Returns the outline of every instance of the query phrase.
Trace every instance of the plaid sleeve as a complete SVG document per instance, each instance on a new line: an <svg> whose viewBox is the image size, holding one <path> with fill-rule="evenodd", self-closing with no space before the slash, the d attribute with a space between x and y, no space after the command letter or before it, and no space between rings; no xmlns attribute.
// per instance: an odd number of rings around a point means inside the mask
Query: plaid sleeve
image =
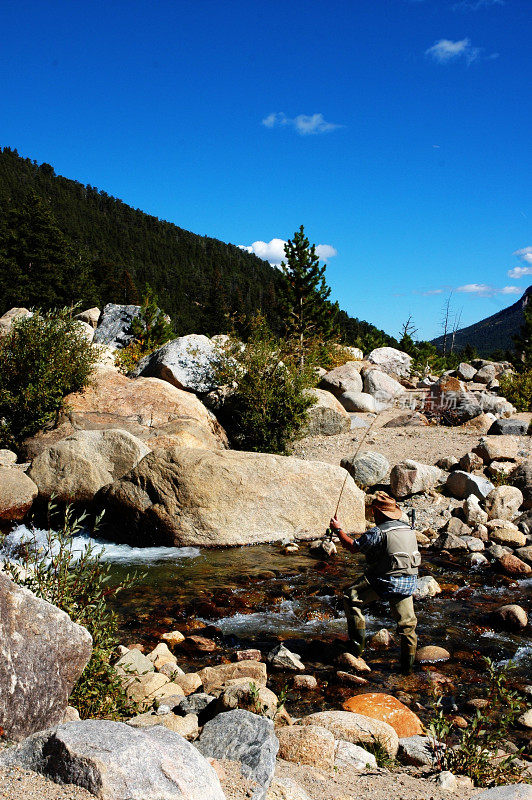
<svg viewBox="0 0 532 800"><path fill-rule="evenodd" d="M381 545L385 536L378 527L373 527L357 538L353 539L353 546L362 553L365 554L377 547Z"/></svg>

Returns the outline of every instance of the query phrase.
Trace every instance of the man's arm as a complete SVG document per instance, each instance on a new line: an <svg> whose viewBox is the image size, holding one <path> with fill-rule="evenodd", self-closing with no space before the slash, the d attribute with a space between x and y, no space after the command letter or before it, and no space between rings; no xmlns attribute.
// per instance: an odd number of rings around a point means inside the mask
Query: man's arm
<svg viewBox="0 0 532 800"><path fill-rule="evenodd" d="M336 518L332 518L329 524L329 526L338 536L342 545L351 552L358 552L359 548L359 543L352 538L354 536L358 538L363 534L359 533L353 533L349 535L341 529L339 522Z"/></svg>

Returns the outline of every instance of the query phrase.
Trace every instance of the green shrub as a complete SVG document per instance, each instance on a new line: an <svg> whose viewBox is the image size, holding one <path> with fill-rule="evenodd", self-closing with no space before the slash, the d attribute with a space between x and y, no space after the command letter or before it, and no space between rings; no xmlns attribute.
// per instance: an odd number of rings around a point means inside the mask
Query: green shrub
<svg viewBox="0 0 532 800"><path fill-rule="evenodd" d="M72 309L62 309L43 314L37 312L31 317L16 320L7 336L0 343L0 442L8 446L16 446L21 440L54 423L63 404L64 397L69 393L80 390L86 385L97 357L97 352L89 343L72 317Z"/></svg>
<svg viewBox="0 0 532 800"><path fill-rule="evenodd" d="M159 348L173 337L173 330L171 324L165 314L159 307L152 289L148 286L142 300L139 316L133 318L131 325L131 332L134 338L128 346L118 352L115 361L116 366L125 374L132 372L144 356Z"/></svg>
<svg viewBox="0 0 532 800"><path fill-rule="evenodd" d="M522 770L517 761L522 751L503 757L496 755L499 748L525 707L525 701L507 686L511 664L504 667L496 665L488 658L484 658L488 674L487 705L483 710L478 709L472 721L456 735L454 726L446 717L441 706L441 697L436 698L434 715L429 725L429 732L432 736L435 761L441 770L447 770L470 777L477 786L498 785L523 781Z"/></svg>
<svg viewBox="0 0 532 800"><path fill-rule="evenodd" d="M285 342L275 339L266 327L263 319L259 317L254 321L249 339L245 345L232 337L220 351L218 358L214 364L215 382L227 388L217 415L237 448L244 450L285 454L290 443L301 431L307 420L307 411L313 402L304 391L315 383L315 372L310 365L300 366L298 360L289 350Z"/></svg>
<svg viewBox="0 0 532 800"><path fill-rule="evenodd" d="M532 411L532 369L521 373L512 374L500 377L500 394L504 396L519 411Z"/></svg>
<svg viewBox="0 0 532 800"><path fill-rule="evenodd" d="M73 538L79 534L86 520L85 515L74 518L71 506L60 515L51 503L48 510L49 523L45 544L29 539L19 550L19 563L8 561L4 568L18 584L29 589L37 596L55 605L67 613L73 621L85 627L93 637L93 651L89 662L75 686L69 702L76 707L82 718L116 718L136 713L137 709L127 697L121 682L110 664L110 660L119 643L117 616L110 606L112 599L121 591L132 586L138 578L128 576L117 586L110 583L110 565L102 560L102 554L89 545L82 553L74 551ZM52 522L59 523L59 531L52 530Z"/></svg>

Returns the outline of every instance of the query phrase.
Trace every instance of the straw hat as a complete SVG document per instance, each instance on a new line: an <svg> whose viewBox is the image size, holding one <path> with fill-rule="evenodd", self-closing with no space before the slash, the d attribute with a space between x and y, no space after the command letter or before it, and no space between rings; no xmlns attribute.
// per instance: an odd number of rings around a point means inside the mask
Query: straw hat
<svg viewBox="0 0 532 800"><path fill-rule="evenodd" d="M373 511L378 510L387 517L391 519L397 520L402 517L402 511L394 499L385 492L381 491L377 491L371 504Z"/></svg>

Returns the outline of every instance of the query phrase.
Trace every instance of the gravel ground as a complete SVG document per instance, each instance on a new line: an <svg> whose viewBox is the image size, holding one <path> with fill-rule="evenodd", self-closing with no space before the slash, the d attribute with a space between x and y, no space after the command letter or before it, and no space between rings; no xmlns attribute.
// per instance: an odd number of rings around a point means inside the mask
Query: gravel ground
<svg viewBox="0 0 532 800"><path fill-rule="evenodd" d="M60 786L42 775L23 769L12 767L0 768L0 800L94 800L93 796L84 789L73 786Z"/></svg>
<svg viewBox="0 0 532 800"><path fill-rule="evenodd" d="M302 766L278 760L276 771L276 777L291 778L307 792L311 800L448 800L453 799L467 800L475 793L474 789L461 787L457 792L441 790L433 780L415 777L404 773L375 771L361 773L353 769L345 768L330 775L311 766Z"/></svg>
<svg viewBox="0 0 532 800"><path fill-rule="evenodd" d="M406 458L414 459L426 464L434 464L440 457L453 456L458 459L478 444L480 433L458 428L444 427L433 425L418 427L384 428L385 423L405 412L394 409L381 413L377 417L367 414L351 415L373 424L360 450L374 450L385 456L392 466ZM353 455L368 428L353 428L350 432L334 436L311 436L303 438L294 444L292 454L297 457L310 460L317 460L339 465L342 458ZM532 437L518 437L530 451L532 444ZM532 414L519 414L518 418L531 420Z"/></svg>

